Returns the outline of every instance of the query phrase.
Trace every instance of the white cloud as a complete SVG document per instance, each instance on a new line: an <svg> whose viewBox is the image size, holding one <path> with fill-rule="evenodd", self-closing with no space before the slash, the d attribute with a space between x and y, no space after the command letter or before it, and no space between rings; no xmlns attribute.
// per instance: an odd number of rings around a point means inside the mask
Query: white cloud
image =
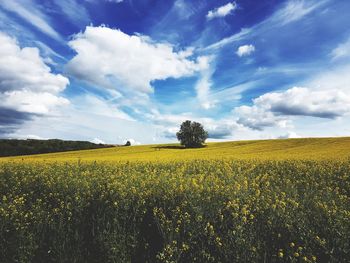
<svg viewBox="0 0 350 263"><path fill-rule="evenodd" d="M78 108L72 100L71 104L61 107L59 114L53 116L51 115L47 115L36 117L29 121L25 122L18 128L7 134L7 137L17 138L25 134L35 134L44 138L55 138L69 140L80 140L91 141L92 138L97 138L103 140L105 143L110 144L122 143L124 138L132 138L136 141L141 142L152 142L153 137L155 137L155 126L148 123L132 121L127 120L108 115L100 114L95 114L94 110L89 110L88 104L84 109Z"/></svg>
<svg viewBox="0 0 350 263"><path fill-rule="evenodd" d="M346 58L350 57L350 37L348 40L343 43L339 44L336 48L332 50L331 55L332 59L336 60L337 59Z"/></svg>
<svg viewBox="0 0 350 263"><path fill-rule="evenodd" d="M119 119L130 121L135 121L134 119L124 112L117 107L117 105L114 105L112 101L108 101L91 94L84 94L86 95L81 95L75 98L72 98L71 101L75 106L75 109L81 112L92 112L97 116L102 116Z"/></svg>
<svg viewBox="0 0 350 263"><path fill-rule="evenodd" d="M173 5L169 12L167 13L166 18L168 23L172 21L173 23L174 16L177 16L179 20L184 20L188 19L192 16L196 14L200 9L193 8L193 4L196 4L194 3L189 1L183 0L176 0ZM160 23L163 23L165 21L160 21Z"/></svg>
<svg viewBox="0 0 350 263"><path fill-rule="evenodd" d="M235 10L237 9L237 5L236 2L231 2L219 7L209 11L206 16L208 20L210 20L214 18L220 17L224 17L230 14Z"/></svg>
<svg viewBox="0 0 350 263"><path fill-rule="evenodd" d="M47 59L51 59L51 57L55 57L60 59L64 61L66 61L66 58L59 54L48 46L42 42L40 41L34 41L35 45L40 49L42 55Z"/></svg>
<svg viewBox="0 0 350 263"><path fill-rule="evenodd" d="M66 99L61 97L57 97L57 96L47 92L36 92L24 90L17 90L13 91L7 91L1 94L0 97L2 100L2 106L8 108L13 108L20 112L24 112L38 114L49 114L52 109L68 104L70 102Z"/></svg>
<svg viewBox="0 0 350 263"><path fill-rule="evenodd" d="M80 4L75 0L55 0L55 4L61 9L62 13L66 15L73 23L79 26L84 26L90 22L90 19L89 14L87 10L84 6L84 5Z"/></svg>
<svg viewBox="0 0 350 263"><path fill-rule="evenodd" d="M53 74L50 68L45 64L43 59L39 54L38 48L30 48L26 47L21 49L15 40L0 32L0 92L1 106L23 112L41 114L48 114L53 111L56 107L67 104L68 100L58 95L69 83L68 79L59 74Z"/></svg>
<svg viewBox="0 0 350 263"><path fill-rule="evenodd" d="M295 87L282 92L274 92L265 94L254 100L254 104L260 107L268 110L278 115L301 116L308 116L324 118L330 118L332 119L346 114L350 112L350 95L338 90L312 90L307 88Z"/></svg>
<svg viewBox="0 0 350 263"><path fill-rule="evenodd" d="M38 9L35 9L35 5L31 0L20 1L24 4L22 4L16 1L10 0L1 0L1 7L11 12L15 13L23 19L37 28L44 33L53 38L57 40L62 41L61 37L49 24L45 15L41 13Z"/></svg>
<svg viewBox="0 0 350 263"><path fill-rule="evenodd" d="M213 104L217 106L221 106L227 104L237 103L242 97L242 93L246 91L254 88L260 85L260 81L254 80L243 83L225 88L226 89L216 90L212 90L208 96L208 100L212 101Z"/></svg>
<svg viewBox="0 0 350 263"><path fill-rule="evenodd" d="M237 33L229 37L224 38L202 49L205 51L219 49L231 43L240 41L245 39L249 36L251 35L255 28L254 27L250 28L243 28Z"/></svg>
<svg viewBox="0 0 350 263"><path fill-rule="evenodd" d="M297 134L298 133L292 131L288 131L287 133L278 137L279 139L283 139L296 138L301 138L301 136Z"/></svg>
<svg viewBox="0 0 350 263"><path fill-rule="evenodd" d="M297 21L311 13L326 3L330 1L328 0L319 1L299 0L289 0L285 5L284 7L279 10L270 18L270 22L279 24L281 26L285 25L289 23Z"/></svg>
<svg viewBox="0 0 350 263"><path fill-rule="evenodd" d="M238 123L250 128L258 130L262 130L266 127L272 126L287 127L291 116L306 116L333 119L350 113L350 95L347 94L340 90L328 89L330 90L316 90L307 88L295 87L282 92L273 92L267 93L253 100L253 105L237 107L234 111L239 116Z"/></svg>
<svg viewBox="0 0 350 263"><path fill-rule="evenodd" d="M239 129L240 129L240 125L235 122L226 120L222 120L218 121L213 120L211 124L207 122L205 127L208 132L208 138L211 139L226 139L231 137L233 133Z"/></svg>
<svg viewBox="0 0 350 263"><path fill-rule="evenodd" d="M276 116L271 112L263 108L256 105L248 106L244 105L234 109L234 113L239 116L237 123L249 128L255 130L261 131L268 127L276 126L282 128L288 127L290 125L288 119L284 116Z"/></svg>
<svg viewBox="0 0 350 263"><path fill-rule="evenodd" d="M212 84L211 79L212 75L214 71L213 68L209 67L207 68L201 72L200 77L195 86L195 89L197 93L197 97L200 103L200 106L205 109L209 109L215 106L216 101L214 101L209 98L210 94L210 89ZM211 61L212 58L208 58L208 61ZM209 64L209 63L210 62L206 63Z"/></svg>
<svg viewBox="0 0 350 263"><path fill-rule="evenodd" d="M106 143L102 140L98 138L93 138L95 139L91 140L92 143L99 144L104 144Z"/></svg>
<svg viewBox="0 0 350 263"><path fill-rule="evenodd" d="M124 1L125 0L105 0L108 2L120 3Z"/></svg>
<svg viewBox="0 0 350 263"><path fill-rule="evenodd" d="M240 57L244 56L248 56L252 54L255 50L255 46L251 44L247 45L243 45L238 48L236 52L236 54Z"/></svg>
<svg viewBox="0 0 350 263"><path fill-rule="evenodd" d="M275 28L279 28L287 25L291 23L296 22L304 18L308 15L320 8L330 0L313 1L297 0L289 0L278 10L269 17L261 22L249 28L242 28L241 31L228 37L222 39L210 45L202 50L206 50L218 49L231 43L241 41L249 37L256 36L263 34L268 30Z"/></svg>
<svg viewBox="0 0 350 263"><path fill-rule="evenodd" d="M200 117L190 112L186 113L178 114L162 114L157 111L154 111L147 117L157 126L160 137L164 137L168 139L176 139L176 133L179 129L182 122L188 120L195 121L201 123L208 132L209 136L209 139L220 139L229 138L235 130L240 129L241 125L230 119L215 119L204 117Z"/></svg>
<svg viewBox="0 0 350 263"><path fill-rule="evenodd" d="M10 138L8 139L27 139L42 140L47 140L47 138L44 138L40 136L33 134L29 134L25 135L17 135L16 137Z"/></svg>
<svg viewBox="0 0 350 263"><path fill-rule="evenodd" d="M180 51L175 51L173 46L167 43L157 43L148 37L139 35L128 35L119 30L105 27L96 27L88 26L84 32L77 35L69 44L78 54L67 64L67 72L76 77L97 86L109 89L115 89L123 95L133 93L149 93L153 92L153 88L150 83L155 80L163 80L169 78L178 78L191 75L208 67L206 57L200 57L195 60L190 59L192 53L191 49Z"/></svg>
<svg viewBox="0 0 350 263"><path fill-rule="evenodd" d="M208 118L198 118L193 121L197 121L201 123L204 127L204 128L208 133L208 139L218 139L216 140L229 138L232 136L233 132L240 128L238 124L232 121L224 120L215 120ZM184 119L183 119L179 124L178 126L168 127L164 127L161 131L161 136L162 136L168 139L176 140L176 134L179 130L180 124L187 119ZM192 120L191 118L190 118L186 118L190 120Z"/></svg>
<svg viewBox="0 0 350 263"><path fill-rule="evenodd" d="M327 68L325 71L321 72L315 76L309 81L305 84L305 86L314 87L321 91L334 90L342 91L347 95L350 89L350 64L348 63L347 65L338 67L336 68Z"/></svg>

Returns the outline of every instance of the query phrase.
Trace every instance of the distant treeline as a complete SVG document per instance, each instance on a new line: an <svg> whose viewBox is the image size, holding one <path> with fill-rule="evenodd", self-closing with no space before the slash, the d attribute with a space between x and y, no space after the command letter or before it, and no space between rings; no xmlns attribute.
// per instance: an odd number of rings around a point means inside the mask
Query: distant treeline
<svg viewBox="0 0 350 263"><path fill-rule="evenodd" d="M8 156L25 155L45 153L59 152L68 151L79 150L92 149L112 147L112 145L98 144L93 143L85 141L67 141L56 139L43 140L29 139L25 140L5 139L0 139L0 157Z"/></svg>

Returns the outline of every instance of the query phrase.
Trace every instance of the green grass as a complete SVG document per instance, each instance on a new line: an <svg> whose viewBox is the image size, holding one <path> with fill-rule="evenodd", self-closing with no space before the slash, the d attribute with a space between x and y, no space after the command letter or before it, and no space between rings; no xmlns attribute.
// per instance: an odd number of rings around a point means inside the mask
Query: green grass
<svg viewBox="0 0 350 263"><path fill-rule="evenodd" d="M344 137L340 138L314 138L292 139L267 140L238 141L214 143L208 143L205 148L193 149L182 149L178 144L156 145L150 145L126 147L120 147L101 149L87 150L56 153L25 156L0 158L1 161L15 160L42 161L75 161L77 160L86 161L158 161L206 159L250 159L273 160L295 159L298 160L310 159L314 160L325 159L345 159L350 157L350 137Z"/></svg>

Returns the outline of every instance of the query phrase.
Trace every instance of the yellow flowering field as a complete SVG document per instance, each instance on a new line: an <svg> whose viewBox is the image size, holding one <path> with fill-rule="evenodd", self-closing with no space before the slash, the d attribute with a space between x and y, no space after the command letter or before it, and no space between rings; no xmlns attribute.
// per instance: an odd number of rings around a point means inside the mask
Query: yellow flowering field
<svg viewBox="0 0 350 263"><path fill-rule="evenodd" d="M207 159L260 159L264 160L268 159L272 160L297 159L301 160L310 159L318 160L323 159L342 159L350 157L350 137L345 137L341 138L313 138L291 139L267 140L238 141L214 143L207 143L205 148L184 149L177 144L159 145L147 145L127 147L117 147L100 149L76 151L13 157L0 158L0 162L5 161L23 160L30 161L76 161L80 160L85 161L127 161L131 162L138 161L157 162L172 161L176 160L181 161L186 160Z"/></svg>
<svg viewBox="0 0 350 263"><path fill-rule="evenodd" d="M2 158L0 164L0 262L150 262L350 262L350 179L349 138L333 139L311 139L251 142L214 143L202 149L187 150L169 146L155 150L152 146L130 147L44 155L33 157ZM122 152L119 158L108 152L103 159L105 151ZM141 149L150 151L150 159Z"/></svg>

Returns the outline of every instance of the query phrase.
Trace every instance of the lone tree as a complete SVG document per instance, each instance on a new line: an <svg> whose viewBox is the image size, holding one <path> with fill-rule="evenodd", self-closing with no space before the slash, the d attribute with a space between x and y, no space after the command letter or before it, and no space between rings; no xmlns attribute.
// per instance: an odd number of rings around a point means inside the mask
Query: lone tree
<svg viewBox="0 0 350 263"><path fill-rule="evenodd" d="M200 123L188 120L186 120L186 121L182 123L179 132L176 133L177 138L180 142L182 146L183 145L187 148L189 148L202 147L203 142L204 143L208 136L208 132L204 130L203 126Z"/></svg>

